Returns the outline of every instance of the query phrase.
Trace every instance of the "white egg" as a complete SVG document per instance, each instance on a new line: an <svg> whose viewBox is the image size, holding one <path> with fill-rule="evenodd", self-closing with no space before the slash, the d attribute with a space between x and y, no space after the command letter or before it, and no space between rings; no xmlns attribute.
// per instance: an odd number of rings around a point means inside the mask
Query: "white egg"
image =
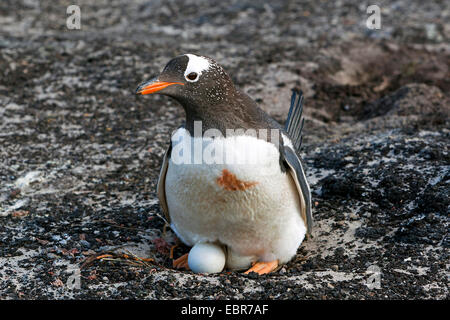
<svg viewBox="0 0 450 320"><path fill-rule="evenodd" d="M190 269L195 273L217 273L221 272L224 268L226 260L224 249L220 246L212 243L200 242L193 246L189 253L188 258L188 264Z"/></svg>

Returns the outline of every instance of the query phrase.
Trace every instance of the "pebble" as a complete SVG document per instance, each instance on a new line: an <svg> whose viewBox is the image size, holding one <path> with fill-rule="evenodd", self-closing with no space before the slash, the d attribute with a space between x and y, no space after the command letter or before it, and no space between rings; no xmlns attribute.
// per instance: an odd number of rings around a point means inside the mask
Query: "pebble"
<svg viewBox="0 0 450 320"><path fill-rule="evenodd" d="M85 240L81 240L79 241L81 245L85 247L90 248L90 246L91 246L89 242Z"/></svg>
<svg viewBox="0 0 450 320"><path fill-rule="evenodd" d="M358 218L358 217L355 213L351 212L349 215L349 219L353 220L357 220Z"/></svg>

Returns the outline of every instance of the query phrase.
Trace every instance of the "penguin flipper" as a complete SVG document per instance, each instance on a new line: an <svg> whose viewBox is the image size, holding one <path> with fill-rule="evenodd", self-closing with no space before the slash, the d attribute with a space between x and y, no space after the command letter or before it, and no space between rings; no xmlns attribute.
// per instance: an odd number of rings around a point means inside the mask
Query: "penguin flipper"
<svg viewBox="0 0 450 320"><path fill-rule="evenodd" d="M285 125L285 130L288 134L292 141L295 150L298 151L300 150L302 142L302 131L305 121L302 117L303 107L303 95L302 91L292 90L291 103L287 119Z"/></svg>
<svg viewBox="0 0 450 320"><path fill-rule="evenodd" d="M164 214L165 219L168 224L170 225L170 218L169 211L166 198L165 189L165 184L166 176L168 168L170 156L172 148L172 144L170 142L170 144L164 155L163 162L161 168L159 177L157 185L157 195L159 199L160 205Z"/></svg>
<svg viewBox="0 0 450 320"><path fill-rule="evenodd" d="M288 170L292 177L296 185L300 200L301 204L301 216L307 227L307 231L310 236L312 230L313 220L311 208L312 208L311 201L311 193L309 185L306 178L300 158L294 150L290 146L284 145L283 156L285 162L289 168Z"/></svg>

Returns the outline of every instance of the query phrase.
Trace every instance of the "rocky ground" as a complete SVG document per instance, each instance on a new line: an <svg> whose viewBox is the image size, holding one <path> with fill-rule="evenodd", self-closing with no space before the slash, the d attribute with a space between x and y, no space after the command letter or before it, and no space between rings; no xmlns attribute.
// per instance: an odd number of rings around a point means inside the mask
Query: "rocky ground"
<svg viewBox="0 0 450 320"><path fill-rule="evenodd" d="M266 3L251 1L165 1L65 1L1 0L0 9L0 299L121 299L125 298L150 299L196 298L207 299L448 299L449 245L449 181L450 3L446 1L378 1L382 14L381 30L366 29L368 1L273 1ZM301 245L295 258L275 273L259 277L234 272L215 275L198 275L172 269L168 250L175 240L172 231L165 229L155 191L161 161L171 133L183 120L183 111L172 99L156 96L137 97L134 93L137 84L160 71L169 59L186 51L211 56L221 63L239 86L280 122L285 121L292 87L305 91L305 137L302 151L313 195L314 235ZM66 29L66 7L75 3L81 7L81 30ZM175 250L176 257L188 251L183 245ZM154 261L132 260L135 255Z"/></svg>

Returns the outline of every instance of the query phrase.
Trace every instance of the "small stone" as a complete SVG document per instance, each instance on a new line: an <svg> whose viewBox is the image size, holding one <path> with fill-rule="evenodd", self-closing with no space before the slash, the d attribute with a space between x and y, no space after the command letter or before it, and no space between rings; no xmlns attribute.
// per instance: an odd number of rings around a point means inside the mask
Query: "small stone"
<svg viewBox="0 0 450 320"><path fill-rule="evenodd" d="M96 254L96 252L90 249L86 251L82 251L82 254L86 256L92 255Z"/></svg>
<svg viewBox="0 0 450 320"><path fill-rule="evenodd" d="M51 239L54 241L61 241L62 240L61 236L57 235L53 235L52 237L51 235Z"/></svg>
<svg viewBox="0 0 450 320"><path fill-rule="evenodd" d="M349 219L353 220L357 220L358 218L358 216L354 213L353 212L349 214Z"/></svg>
<svg viewBox="0 0 450 320"><path fill-rule="evenodd" d="M91 246L89 242L85 240L81 240L79 241L82 246L89 248Z"/></svg>
<svg viewBox="0 0 450 320"><path fill-rule="evenodd" d="M29 211L23 210L20 210L16 211L12 213L12 217L16 218L20 218L25 217L29 215Z"/></svg>
<svg viewBox="0 0 450 320"><path fill-rule="evenodd" d="M58 259L61 258L57 255L53 253L47 253L47 257L50 259L55 260L53 259Z"/></svg>

